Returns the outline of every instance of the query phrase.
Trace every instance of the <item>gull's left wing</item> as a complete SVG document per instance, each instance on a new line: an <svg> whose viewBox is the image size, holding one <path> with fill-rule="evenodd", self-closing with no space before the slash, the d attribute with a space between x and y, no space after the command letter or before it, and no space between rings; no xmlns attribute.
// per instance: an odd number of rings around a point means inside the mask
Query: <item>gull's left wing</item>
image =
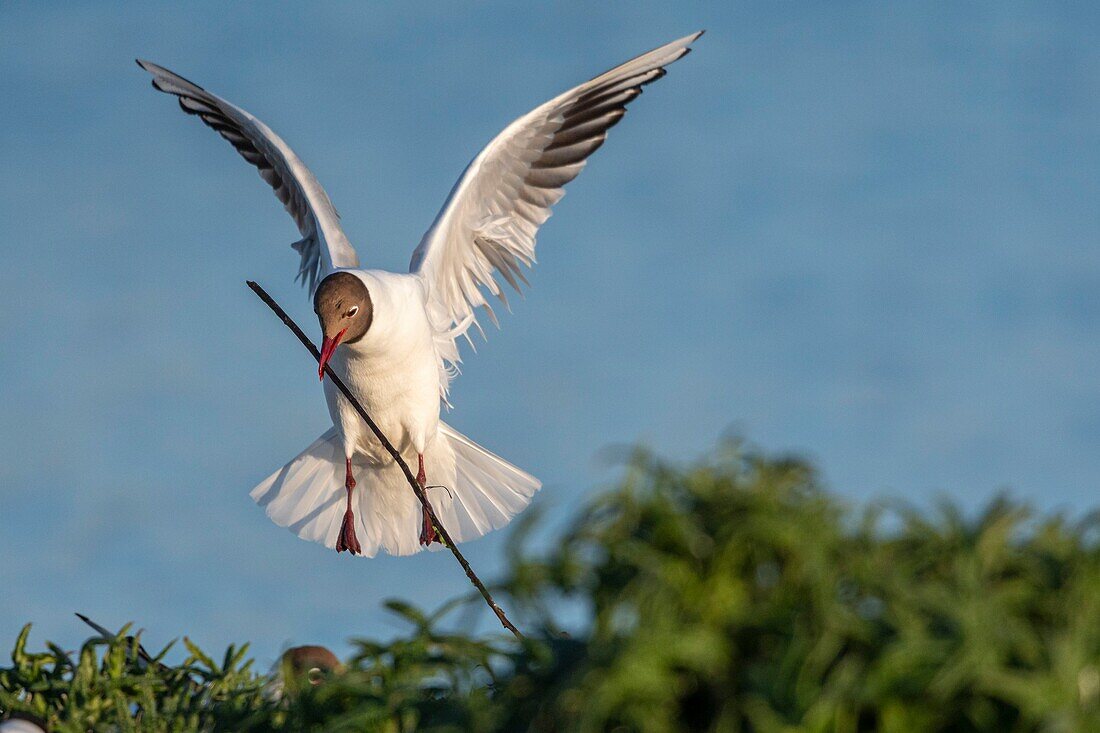
<svg viewBox="0 0 1100 733"><path fill-rule="evenodd" d="M519 292L519 280L526 282L519 265L532 266L537 230L551 214L551 208L564 194L564 186L581 172L589 155L602 145L609 129L624 116L626 105L641 93L641 87L665 75L664 67L686 55L701 31L659 47L567 91L511 123L472 161L454 187L445 205L413 254L410 270L423 277L428 287L429 307L438 327L450 327L443 355L453 363L459 359L453 339L477 324L475 308L484 306L493 322L497 322L481 288L507 302L500 284L494 278L494 271Z"/></svg>

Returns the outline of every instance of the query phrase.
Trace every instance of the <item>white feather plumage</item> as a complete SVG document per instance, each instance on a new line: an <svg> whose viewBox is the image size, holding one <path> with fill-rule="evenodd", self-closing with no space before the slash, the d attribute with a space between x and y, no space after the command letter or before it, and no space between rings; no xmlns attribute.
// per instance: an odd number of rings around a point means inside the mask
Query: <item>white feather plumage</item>
<svg viewBox="0 0 1100 733"><path fill-rule="evenodd" d="M468 542L505 525L526 506L540 486L538 480L466 438L444 423L425 453L427 475L437 477L432 481L454 489L431 488L427 491L436 513L455 541ZM276 524L288 528L301 538L333 548L344 510L343 471L344 450L334 426L292 461L260 483L250 494ZM371 490L355 492L356 528L364 556L373 557L380 549L392 555L410 555L420 549L417 539L421 509L399 467L392 461L379 465L357 458L352 461L359 481Z"/></svg>
<svg viewBox="0 0 1100 733"><path fill-rule="evenodd" d="M576 177L643 86L663 76L665 66L684 56L701 31L652 50L565 92L511 123L469 164L413 255L408 274L359 269L358 257L341 229L337 212L309 169L270 128L242 109L153 63L137 62L152 75L155 88L178 97L181 107L216 130L256 167L294 219L302 238L292 246L301 254L299 275L312 289L329 273L347 271L364 281L374 306L374 320L363 338L339 348L330 363L410 465L423 453L428 483L447 487L428 491L437 514L455 541L466 542L504 525L527 505L540 486L536 479L457 433L439 420L439 409L460 361L457 339L478 325L475 309L482 306L496 323L486 294L506 299L497 275L519 292L523 268L534 264L537 231L564 193L564 185ZM335 426L250 493L273 521L305 539L334 547L344 512L344 457L350 457L359 487L353 493L357 534L364 554L409 554L419 550L420 507L403 474L327 378L324 393Z"/></svg>

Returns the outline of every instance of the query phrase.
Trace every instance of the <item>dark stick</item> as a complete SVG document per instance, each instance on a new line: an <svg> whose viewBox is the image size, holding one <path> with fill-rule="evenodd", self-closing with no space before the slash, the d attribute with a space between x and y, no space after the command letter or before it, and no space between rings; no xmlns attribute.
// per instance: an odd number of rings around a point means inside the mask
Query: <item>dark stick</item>
<svg viewBox="0 0 1100 733"><path fill-rule="evenodd" d="M325 372L366 423L383 446L401 468L410 486L427 513L435 528L465 572L467 576L483 597L502 625L520 639L524 638L522 634L510 621L459 550L436 515L426 495L408 466L400 454L375 423L348 388L330 366L326 365ZM315 360L320 361L320 353L316 347L298 326L261 286L253 281L246 281L248 285L257 295L297 337L313 356Z"/></svg>

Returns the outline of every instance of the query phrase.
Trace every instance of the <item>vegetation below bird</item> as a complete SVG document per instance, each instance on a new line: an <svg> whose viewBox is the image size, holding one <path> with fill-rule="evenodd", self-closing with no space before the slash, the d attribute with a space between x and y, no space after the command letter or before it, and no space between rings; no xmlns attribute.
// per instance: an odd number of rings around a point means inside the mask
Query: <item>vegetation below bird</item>
<svg viewBox="0 0 1100 733"><path fill-rule="evenodd" d="M724 445L716 458L683 468L638 451L623 481L579 512L563 539L547 556L532 556L516 545L501 590L528 640L454 632L446 618L465 598L429 614L393 600L387 606L411 625L408 633L389 643L360 639L344 668L315 685L291 675L274 695L272 678L254 671L243 648L232 647L217 661L187 641L187 659L177 665L145 664L136 657L136 641L92 639L71 656L52 644L43 652L28 652L26 629L16 642L10 667L0 668L0 710L34 713L49 722L50 730L583 731L1075 731L1100 729L1100 556L1094 516L1075 523L1060 517L1034 517L1021 505L999 498L972 519L947 503L933 513L884 504L856 511L824 490L810 467L797 460L769 458ZM589 610L585 630L565 635L554 621L564 604Z"/></svg>

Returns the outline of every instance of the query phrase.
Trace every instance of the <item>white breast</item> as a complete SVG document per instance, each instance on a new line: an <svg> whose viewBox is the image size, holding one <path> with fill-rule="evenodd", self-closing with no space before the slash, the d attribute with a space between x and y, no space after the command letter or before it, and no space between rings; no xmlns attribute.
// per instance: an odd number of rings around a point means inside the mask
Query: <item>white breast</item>
<svg viewBox="0 0 1100 733"><path fill-rule="evenodd" d="M385 435L415 467L416 454L424 451L436 435L439 422L440 396L440 362L425 309L422 285L417 277L376 271L351 271L366 282L374 307L374 318L366 335L356 343L339 346L330 363ZM372 462L388 462L390 458L352 407L326 376L324 388L330 414L344 442L346 455L361 454Z"/></svg>

